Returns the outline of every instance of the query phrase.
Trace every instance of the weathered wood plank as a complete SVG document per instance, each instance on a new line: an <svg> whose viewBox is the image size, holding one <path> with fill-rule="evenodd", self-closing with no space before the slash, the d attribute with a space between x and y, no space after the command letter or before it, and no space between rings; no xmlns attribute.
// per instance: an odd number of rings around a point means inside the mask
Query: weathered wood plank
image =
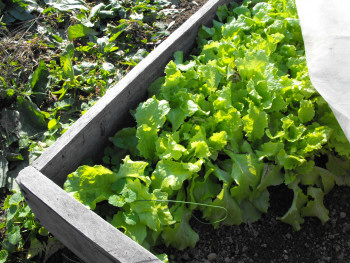
<svg viewBox="0 0 350 263"><path fill-rule="evenodd" d="M180 27L142 61L114 87L103 97L84 115L64 134L35 161L32 165L56 183L62 186L67 174L71 172L77 168L81 161L88 157L98 156L102 151L109 136L124 126L125 121L128 116L129 110L136 107L138 103L145 98L148 86L152 82L164 72L164 68L171 58L175 51L181 50L186 54L193 48L198 30L202 24L210 24L215 15L217 7L222 4L232 2L228 0L210 0L201 9L192 16Z"/></svg>
<svg viewBox="0 0 350 263"><path fill-rule="evenodd" d="M27 202L38 219L48 230L66 246L70 248L73 252L86 262L97 263L104 263L119 262L123 263L152 262L157 263L161 261L148 251L125 235L96 214L84 206L51 181L44 175L30 166L21 171L17 180L25 197Z"/></svg>

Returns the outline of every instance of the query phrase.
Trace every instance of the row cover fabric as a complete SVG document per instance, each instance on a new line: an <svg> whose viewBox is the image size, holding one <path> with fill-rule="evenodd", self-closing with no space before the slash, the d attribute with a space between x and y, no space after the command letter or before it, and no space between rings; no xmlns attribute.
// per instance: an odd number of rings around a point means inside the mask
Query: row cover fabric
<svg viewBox="0 0 350 263"><path fill-rule="evenodd" d="M346 136L350 141L350 15L349 17L350 4L350 0L296 0L296 3L305 45L307 64L311 81L322 97L327 101L335 115Z"/></svg>

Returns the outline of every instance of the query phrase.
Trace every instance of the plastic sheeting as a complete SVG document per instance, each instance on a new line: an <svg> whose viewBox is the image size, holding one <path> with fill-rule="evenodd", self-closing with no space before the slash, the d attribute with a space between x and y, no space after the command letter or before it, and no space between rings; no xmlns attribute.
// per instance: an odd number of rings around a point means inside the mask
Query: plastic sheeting
<svg viewBox="0 0 350 263"><path fill-rule="evenodd" d="M334 113L346 136L350 141L350 17L349 13L350 9L350 0L296 0L297 8L305 45L307 64L311 81L323 98L327 101Z"/></svg>

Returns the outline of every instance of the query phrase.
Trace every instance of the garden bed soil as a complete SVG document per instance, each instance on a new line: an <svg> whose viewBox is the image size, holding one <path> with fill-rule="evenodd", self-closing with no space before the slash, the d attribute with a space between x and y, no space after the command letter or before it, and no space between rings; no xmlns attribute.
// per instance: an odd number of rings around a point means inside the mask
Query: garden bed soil
<svg viewBox="0 0 350 263"><path fill-rule="evenodd" d="M337 263L350 262L350 187L335 187L325 198L325 205L329 211L330 220L322 226L318 218L306 218L301 230L295 231L291 226L275 219L279 216L283 216L292 201L292 194L288 194L290 190L286 187L278 186L270 190L271 197L269 210L267 214L262 216L261 220L253 223L236 226L222 226L217 229L194 220L191 221L192 227L199 235L199 241L195 248L190 248L183 251L177 251L173 249L167 249L168 256L178 263L186 262L197 263L220 262L248 263L252 262L275 263L279 262L290 263L324 263L328 262Z"/></svg>

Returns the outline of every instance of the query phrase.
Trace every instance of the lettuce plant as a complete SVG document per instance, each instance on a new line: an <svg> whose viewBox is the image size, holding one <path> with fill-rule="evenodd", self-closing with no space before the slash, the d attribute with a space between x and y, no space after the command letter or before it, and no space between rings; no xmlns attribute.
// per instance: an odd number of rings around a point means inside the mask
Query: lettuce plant
<svg viewBox="0 0 350 263"><path fill-rule="evenodd" d="M204 220L211 222L215 228L221 225L236 225L257 220L269 209L269 187L284 184L293 192L294 198L287 212L278 219L289 224L296 230L300 229L305 217L318 217L324 224L329 218L327 209L323 203L323 197L336 185L350 185L349 166L350 145L327 104L314 88L309 78L300 26L295 5L293 0L245 1L240 5L220 6L212 28L202 27L198 35L199 53L184 61L181 51L174 54L174 59L165 67L165 75L150 86L148 99L140 104L134 112L136 126L123 129L112 138L113 146L106 148L104 162L110 169L100 166L83 166L68 176L64 189L93 210L98 202L105 201L116 208L113 216L104 215L108 221L136 241L148 248L161 242L182 249L195 246L199 236L188 224L194 210L199 210Z"/></svg>

